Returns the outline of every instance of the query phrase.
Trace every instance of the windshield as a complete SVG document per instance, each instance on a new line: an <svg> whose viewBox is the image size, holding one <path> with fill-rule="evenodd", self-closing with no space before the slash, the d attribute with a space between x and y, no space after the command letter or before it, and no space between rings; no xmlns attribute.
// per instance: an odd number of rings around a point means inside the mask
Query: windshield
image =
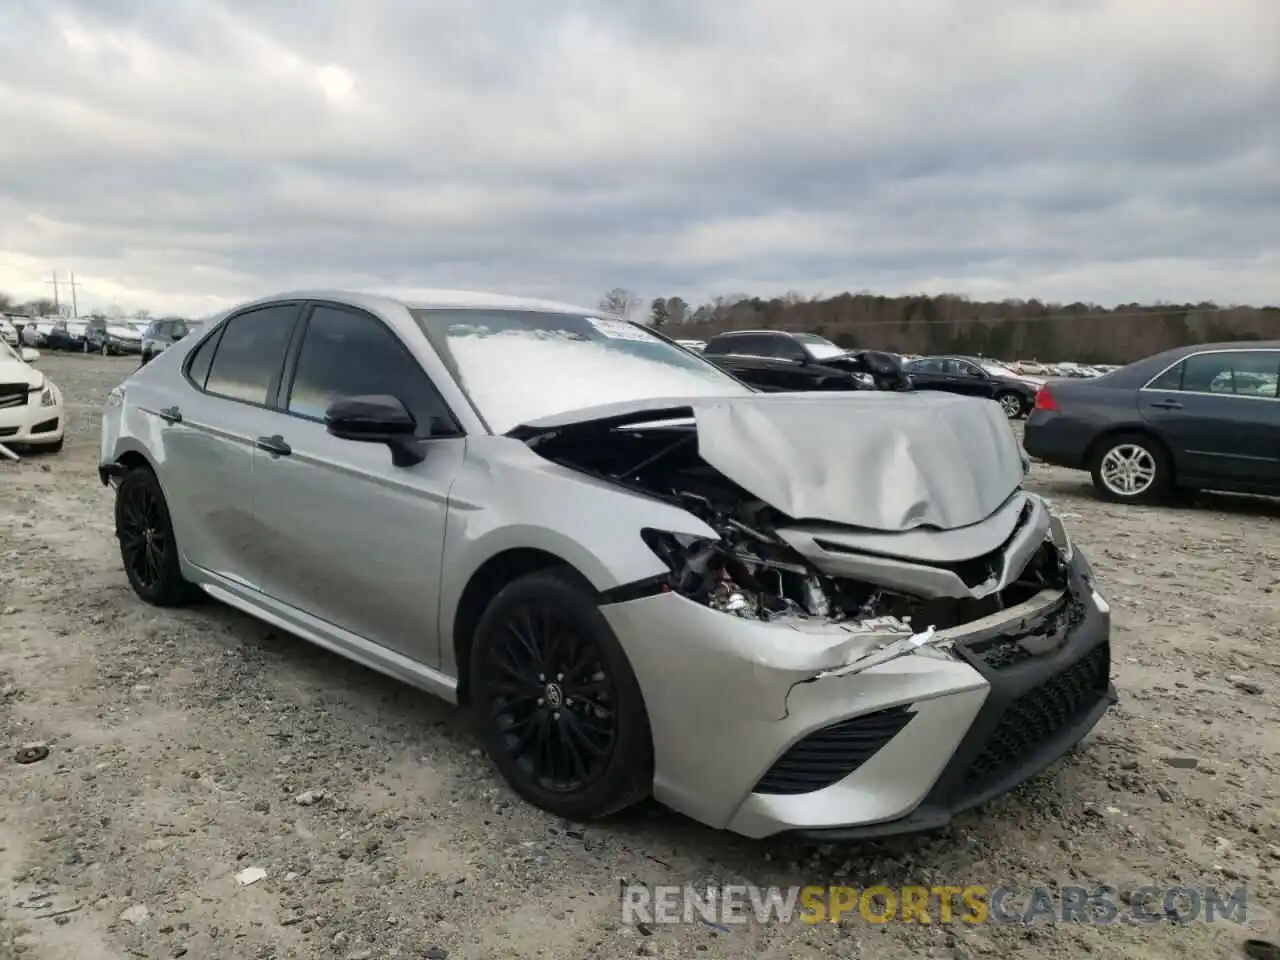
<svg viewBox="0 0 1280 960"><path fill-rule="evenodd" d="M984 370L990 375L1000 377L1017 377L1018 375L1015 371L1001 364L991 361L983 361L981 365Z"/></svg>
<svg viewBox="0 0 1280 960"><path fill-rule="evenodd" d="M829 340L816 334L804 333L794 334L795 339L804 344L811 356L815 359L825 359L846 354L848 351Z"/></svg>
<svg viewBox="0 0 1280 960"><path fill-rule="evenodd" d="M410 310L413 316L491 430L500 434L527 422L583 408L624 401L666 397L747 395L755 392L709 362L627 321L539 311L466 309L462 310Z"/></svg>

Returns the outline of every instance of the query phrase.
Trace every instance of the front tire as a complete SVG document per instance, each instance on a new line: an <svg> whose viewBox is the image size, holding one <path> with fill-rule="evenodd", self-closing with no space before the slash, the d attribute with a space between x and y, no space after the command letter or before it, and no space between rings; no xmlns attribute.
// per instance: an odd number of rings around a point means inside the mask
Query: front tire
<svg viewBox="0 0 1280 960"><path fill-rule="evenodd" d="M1167 502L1173 487L1172 463L1164 446L1149 436L1138 434L1124 434L1108 438L1098 445L1091 462L1091 475L1095 488L1103 499L1112 502L1144 503L1151 504Z"/></svg>
<svg viewBox="0 0 1280 960"><path fill-rule="evenodd" d="M643 800L652 790L653 766L651 737L642 692L621 646L601 611L593 592L565 569L534 572L512 582L496 594L478 625L470 658L472 700L486 749L503 777L521 797L539 808L566 819L584 821L608 816Z"/></svg>
<svg viewBox="0 0 1280 960"><path fill-rule="evenodd" d="M100 351L102 356L106 357L110 356L110 352L108 344L104 342L101 347Z"/></svg>
<svg viewBox="0 0 1280 960"><path fill-rule="evenodd" d="M199 598L201 591L182 576L177 545L166 501L157 478L147 468L135 467L125 473L116 492L115 518L116 533L126 574L131 586L140 599L157 607L174 607L188 604Z"/></svg>

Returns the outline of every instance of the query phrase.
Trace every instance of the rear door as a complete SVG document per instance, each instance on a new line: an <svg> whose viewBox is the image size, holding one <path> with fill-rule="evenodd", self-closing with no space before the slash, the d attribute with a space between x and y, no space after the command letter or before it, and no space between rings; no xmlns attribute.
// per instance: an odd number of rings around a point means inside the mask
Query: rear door
<svg viewBox="0 0 1280 960"><path fill-rule="evenodd" d="M941 358L923 358L910 363L907 370L911 377L913 386L917 389L930 390L950 390L949 383L943 371L943 365L946 361Z"/></svg>
<svg viewBox="0 0 1280 960"><path fill-rule="evenodd" d="M171 511L177 538L188 562L245 587L257 589L264 573L254 560L262 534L252 509L252 479L254 444L262 429L269 402L278 388L287 348L301 305L291 302L255 307L232 316L185 359L183 371L188 388L177 395L177 404L150 412L157 425L165 455L157 468Z"/></svg>
<svg viewBox="0 0 1280 960"><path fill-rule="evenodd" d="M1137 392L1141 414L1171 446L1179 476L1190 482L1223 482L1260 489L1280 488L1280 350L1227 349L1192 354L1162 373Z"/></svg>
<svg viewBox="0 0 1280 960"><path fill-rule="evenodd" d="M977 365L967 360L953 358L945 361L947 371L955 392L967 395L991 399L997 392L997 386L987 373Z"/></svg>

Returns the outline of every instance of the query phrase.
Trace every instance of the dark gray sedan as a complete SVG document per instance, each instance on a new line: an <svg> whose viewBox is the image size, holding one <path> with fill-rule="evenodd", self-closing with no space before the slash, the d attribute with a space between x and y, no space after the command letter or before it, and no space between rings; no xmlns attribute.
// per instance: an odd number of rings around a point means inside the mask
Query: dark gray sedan
<svg viewBox="0 0 1280 960"><path fill-rule="evenodd" d="M1094 486L1105 499L1122 502L1159 502L1176 488L1280 495L1280 341L1209 344L1178 348L1144 359L1092 380L1055 381L1041 388L1026 427L1024 445L1028 455L1055 465L1091 471Z"/></svg>

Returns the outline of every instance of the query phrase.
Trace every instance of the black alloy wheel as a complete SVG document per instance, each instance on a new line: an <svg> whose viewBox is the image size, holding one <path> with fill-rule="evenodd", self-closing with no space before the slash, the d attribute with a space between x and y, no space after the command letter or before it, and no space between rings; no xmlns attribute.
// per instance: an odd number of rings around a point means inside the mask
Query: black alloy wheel
<svg viewBox="0 0 1280 960"><path fill-rule="evenodd" d="M521 577L499 592L482 618L471 657L473 699L490 756L513 788L533 804L568 819L592 819L611 814L644 798L652 786L652 753L647 717L637 681L620 646L587 588L563 571L544 571Z"/></svg>
<svg viewBox="0 0 1280 960"><path fill-rule="evenodd" d="M192 601L200 592L182 577L177 547L167 506L158 481L149 470L139 467L127 471L121 480L116 497L116 531L126 575L136 594L146 602L159 606L176 606Z"/></svg>
<svg viewBox="0 0 1280 960"><path fill-rule="evenodd" d="M577 791L597 780L607 764L617 738L616 693L603 665L599 650L546 602L531 601L514 610L504 625L507 642L489 647L487 653L491 719L502 744L524 775L543 788L560 793Z"/></svg>

